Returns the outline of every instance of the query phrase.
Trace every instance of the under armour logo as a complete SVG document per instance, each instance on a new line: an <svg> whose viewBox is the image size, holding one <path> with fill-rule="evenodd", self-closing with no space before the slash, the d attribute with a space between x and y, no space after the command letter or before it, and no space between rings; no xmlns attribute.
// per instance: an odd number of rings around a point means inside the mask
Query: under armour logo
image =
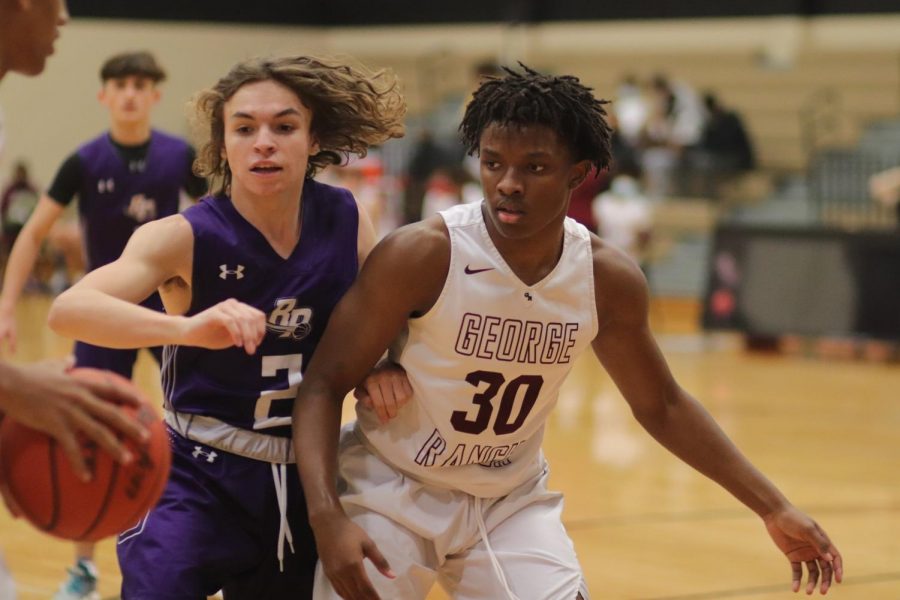
<svg viewBox="0 0 900 600"><path fill-rule="evenodd" d="M97 185L99 193L114 192L115 187L114 183L114 179L110 178L108 179L103 179L99 180Z"/></svg>
<svg viewBox="0 0 900 600"><path fill-rule="evenodd" d="M219 277L224 280L230 275L234 275L238 279L242 279L244 276L244 265L237 265L236 269L229 269L226 264L221 264Z"/></svg>
<svg viewBox="0 0 900 600"><path fill-rule="evenodd" d="M216 452L212 450L208 452L204 451L201 446L195 446L192 455L195 458L204 457L207 463L213 463L218 456Z"/></svg>
<svg viewBox="0 0 900 600"><path fill-rule="evenodd" d="M531 293L529 292L525 292L524 295L525 299L529 301L533 301L533 297Z"/></svg>

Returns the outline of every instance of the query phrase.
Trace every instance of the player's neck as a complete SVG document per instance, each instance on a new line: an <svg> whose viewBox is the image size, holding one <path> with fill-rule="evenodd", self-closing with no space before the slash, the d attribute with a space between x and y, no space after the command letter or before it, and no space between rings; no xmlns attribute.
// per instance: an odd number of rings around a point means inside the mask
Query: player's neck
<svg viewBox="0 0 900 600"><path fill-rule="evenodd" d="M300 234L300 224L301 204L298 200L301 194L302 188L275 195L257 196L248 191L233 187L231 199L236 210L263 235L275 251L283 257L289 256L298 242Z"/></svg>
<svg viewBox="0 0 900 600"><path fill-rule="evenodd" d="M540 281L554 269L560 258L562 252L564 231L562 227L551 224L543 230L534 235L522 239L507 238L497 234L489 224L488 231L494 245L506 263L517 277L527 285L532 285Z"/></svg>
<svg viewBox="0 0 900 600"><path fill-rule="evenodd" d="M112 122L110 128L110 137L117 143L124 146L137 146L145 143L151 138L151 126L149 122L131 123L122 123Z"/></svg>

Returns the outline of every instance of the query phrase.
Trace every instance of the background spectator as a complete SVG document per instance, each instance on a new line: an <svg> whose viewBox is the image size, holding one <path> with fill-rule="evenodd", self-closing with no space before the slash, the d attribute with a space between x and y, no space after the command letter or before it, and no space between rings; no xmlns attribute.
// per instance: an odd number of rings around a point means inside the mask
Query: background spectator
<svg viewBox="0 0 900 600"><path fill-rule="evenodd" d="M700 195L711 198L720 198L722 184L742 173L754 168L756 163L754 149L742 119L736 112L721 105L714 93L706 93L703 98L708 115L698 147L690 149L685 156L685 167L688 180L688 187L686 191L689 195Z"/></svg>

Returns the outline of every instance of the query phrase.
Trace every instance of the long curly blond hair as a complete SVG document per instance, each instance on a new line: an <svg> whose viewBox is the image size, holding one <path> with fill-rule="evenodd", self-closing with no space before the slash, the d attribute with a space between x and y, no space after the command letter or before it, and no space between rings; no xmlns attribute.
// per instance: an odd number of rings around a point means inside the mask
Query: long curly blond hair
<svg viewBox="0 0 900 600"><path fill-rule="evenodd" d="M375 71L307 56L289 56L270 58L254 58L238 63L212 87L199 93L192 101L197 123L206 139L199 149L194 166L195 173L210 179L210 188L215 194L228 193L232 175L224 153L224 104L243 86L255 82L273 80L292 90L312 113L311 132L319 143L320 151L309 158L306 177L311 177L328 165L345 163L350 153L365 157L369 147L404 135L403 118L407 110L397 78L387 70Z"/></svg>

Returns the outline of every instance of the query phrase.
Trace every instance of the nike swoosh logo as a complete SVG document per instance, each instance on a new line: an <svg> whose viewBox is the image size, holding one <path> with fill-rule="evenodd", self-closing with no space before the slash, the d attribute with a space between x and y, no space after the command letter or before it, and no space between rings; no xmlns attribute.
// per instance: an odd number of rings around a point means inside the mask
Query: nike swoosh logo
<svg viewBox="0 0 900 600"><path fill-rule="evenodd" d="M472 269L467 265L464 270L465 274L475 274L492 270L494 270L494 268L493 267L478 269Z"/></svg>

